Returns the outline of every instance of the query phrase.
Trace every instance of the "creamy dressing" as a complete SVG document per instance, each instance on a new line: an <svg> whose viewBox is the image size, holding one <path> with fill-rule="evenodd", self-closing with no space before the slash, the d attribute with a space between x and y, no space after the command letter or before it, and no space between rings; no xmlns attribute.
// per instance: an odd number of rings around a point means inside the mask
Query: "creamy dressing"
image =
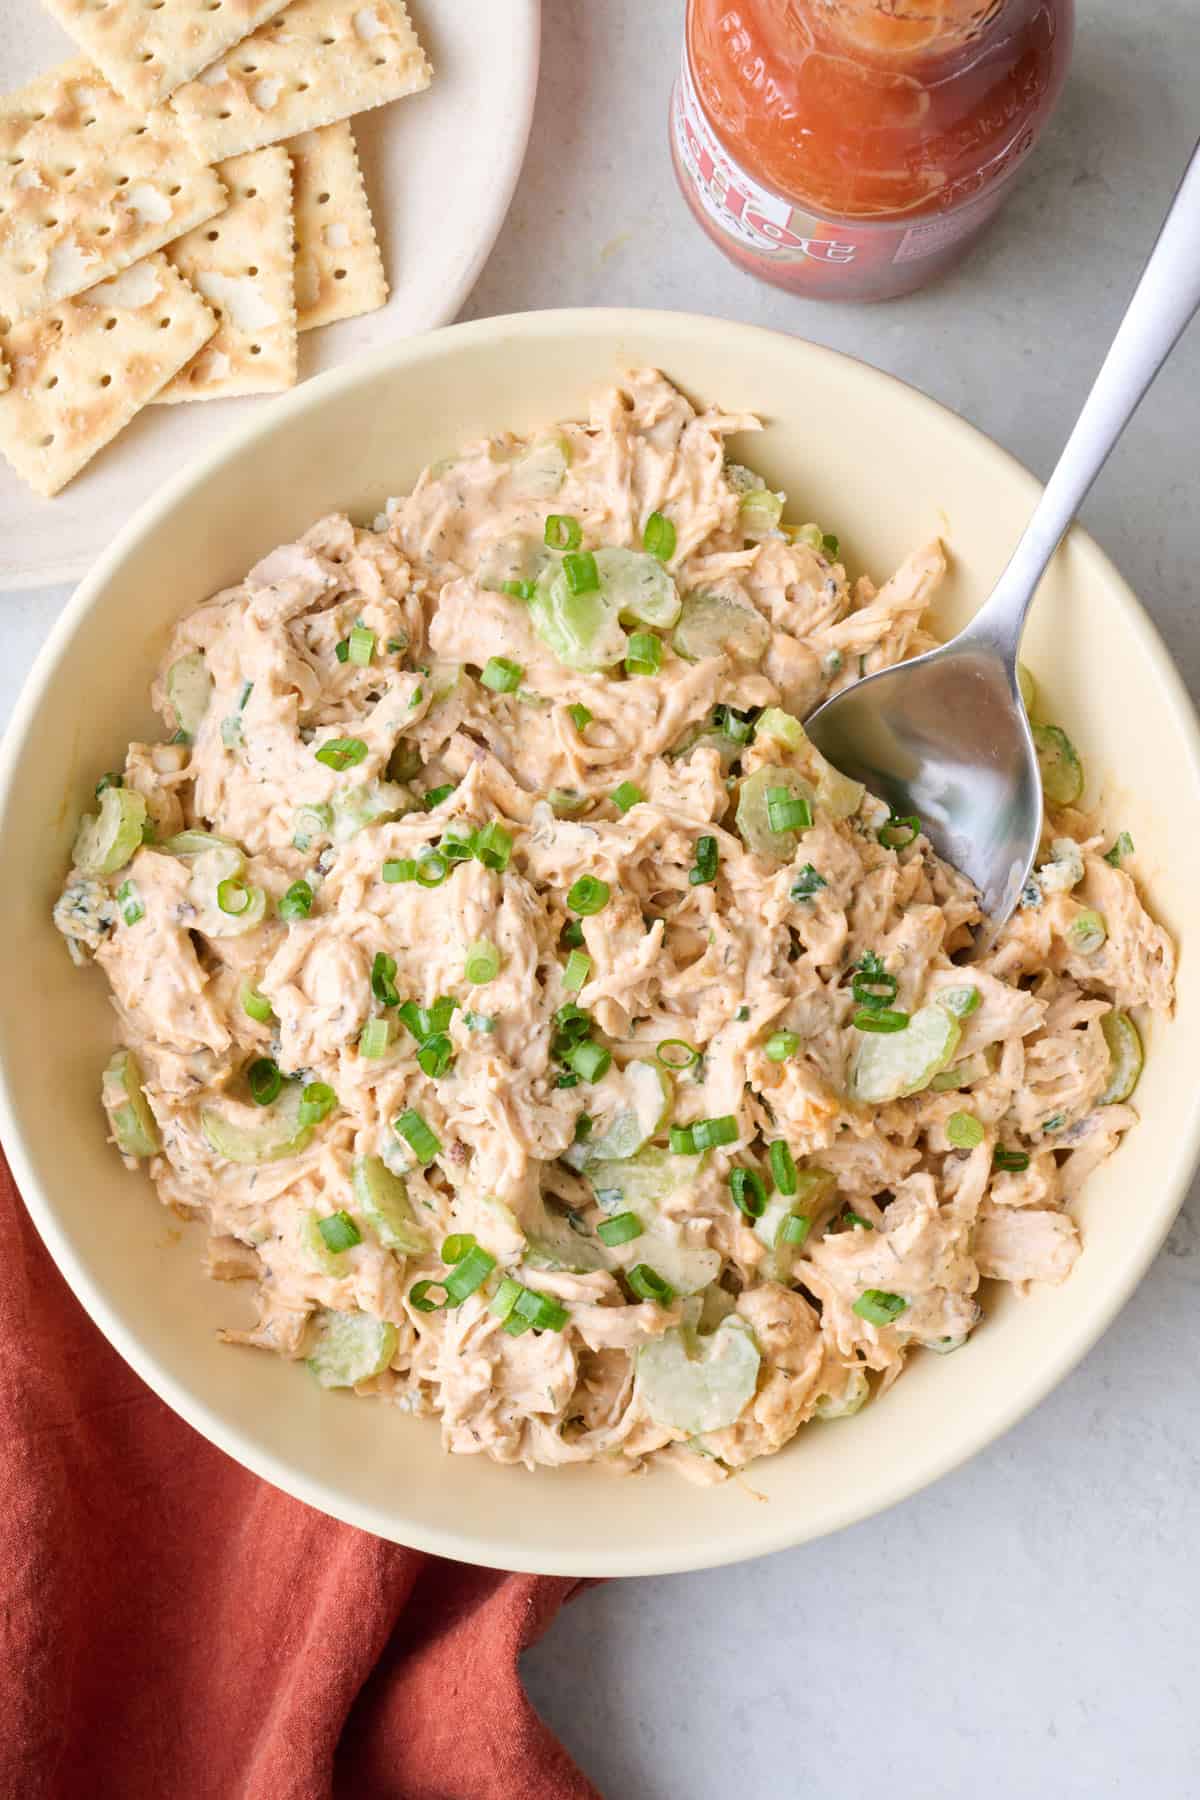
<svg viewBox="0 0 1200 1800"><path fill-rule="evenodd" d="M919 549L881 588L847 578L835 539L778 527L729 472L723 440L755 419L695 409L653 370L597 397L590 418L529 440L489 440L426 472L370 531L329 516L178 623L152 695L169 737L183 725L179 660L200 653L199 712L179 745L129 747L122 788L146 803L146 840L119 869L73 868L54 916L75 956L101 964L160 1139L148 1166L164 1203L209 1223L208 1273L253 1289L259 1320L226 1339L310 1359L316 1376L439 1418L446 1449L520 1463L666 1464L705 1482L779 1449L812 1417L849 1414L919 1346L953 1348L977 1323L979 1280L1063 1281L1081 1247L1066 1203L1135 1117L1113 1085L1106 1017L1116 1008L1171 1009L1174 950L1081 812L1060 810L1046 830L1051 878L979 965L957 966L978 916L974 891L917 836L897 848L880 840L881 808L826 768L794 723L830 692L929 644L920 623L945 565L937 542ZM582 551L641 550L652 514L674 527L662 565L633 564L663 623L608 609L604 630L618 660L586 668L545 623L575 552L545 547L550 514L568 521ZM439 1306L452 1233L487 1252L487 1277L461 1303ZM564 1315L558 1324L505 1329L504 1278ZM941 1051L867 1103L868 1048L888 1080L925 1034ZM634 633L656 638L657 671L625 674L620 657ZM369 1321L355 1355L328 1328L331 1313ZM567 901L580 878L607 891L597 911ZM684 1347L644 1367L638 1353L671 1332ZM416 1114L437 1145L423 1154L399 1126ZM727 1139L690 1151L686 1135L728 1121ZM375 1164L390 1201L367 1204L364 1171ZM632 1212L640 1231L618 1243L603 1228ZM1104 940L1071 928L1084 911L1103 915ZM400 1237L424 1249L397 1250L385 1204L401 1205ZM769 1146L787 1145L795 1196ZM870 1028L882 1011L905 1022L890 1036ZM283 1085L258 1105L264 1064ZM482 945L489 980L466 975ZM799 797L778 831L771 810Z"/></svg>

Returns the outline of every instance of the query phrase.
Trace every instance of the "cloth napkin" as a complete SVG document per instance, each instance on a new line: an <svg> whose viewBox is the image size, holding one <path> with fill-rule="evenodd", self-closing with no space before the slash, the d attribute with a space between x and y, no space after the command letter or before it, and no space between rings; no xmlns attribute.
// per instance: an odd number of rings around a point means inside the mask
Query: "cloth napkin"
<svg viewBox="0 0 1200 1800"><path fill-rule="evenodd" d="M542 1634L576 1583L465 1567L411 1551L342 1525L262 1483L192 1431L147 1389L92 1325L52 1265L0 1160L0 1793L28 1800L520 1800L600 1800L598 1795L535 1713L518 1679L518 1657Z"/></svg>

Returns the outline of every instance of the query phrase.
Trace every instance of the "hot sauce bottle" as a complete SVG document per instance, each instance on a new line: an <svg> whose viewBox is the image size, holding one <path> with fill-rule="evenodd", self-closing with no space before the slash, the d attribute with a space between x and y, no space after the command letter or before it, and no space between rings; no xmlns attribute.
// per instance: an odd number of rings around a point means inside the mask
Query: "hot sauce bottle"
<svg viewBox="0 0 1200 1800"><path fill-rule="evenodd" d="M999 208L1059 97L1069 61L1074 21L1073 0L688 0L683 60L671 107L671 149L681 188L697 220L729 258L752 273L804 296L849 301L886 299L914 290L939 276L966 252Z"/></svg>

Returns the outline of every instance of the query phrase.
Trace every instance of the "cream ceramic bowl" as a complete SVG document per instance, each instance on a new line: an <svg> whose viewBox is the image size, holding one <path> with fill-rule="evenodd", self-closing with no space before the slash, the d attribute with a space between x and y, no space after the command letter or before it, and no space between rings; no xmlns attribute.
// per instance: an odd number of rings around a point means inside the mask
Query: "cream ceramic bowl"
<svg viewBox="0 0 1200 1800"><path fill-rule="evenodd" d="M214 1331L245 1307L235 1290L202 1277L196 1240L161 1210L147 1181L127 1174L106 1142L97 1078L114 1036L103 979L74 969L49 921L80 811L130 739L156 732L146 692L170 622L326 511L344 507L362 521L465 438L580 415L590 390L640 362L659 366L693 397L761 413L768 429L741 452L790 494L792 517L815 517L840 534L851 568L882 576L933 531L947 537L954 569L938 607L941 628L956 629L986 595L1036 498L1035 480L981 434L918 393L848 358L801 341L710 319L650 312L578 311L485 320L422 337L299 388L149 501L123 530L68 606L29 680L4 747L0 772L0 1069L0 1131L28 1206L53 1256L91 1317L152 1388L198 1430L262 1477L324 1511L390 1539L477 1563L580 1575L648 1574L719 1564L801 1543L887 1507L960 1463L1034 1406L1088 1349L1127 1298L1162 1242L1186 1190L1200 1138L1200 963L1185 940L1176 1021L1147 1028L1147 1067L1136 1098L1143 1121L1088 1187L1080 1212L1087 1247L1067 1285L1021 1302L1008 1289L985 1295L987 1319L959 1355L918 1355L893 1391L854 1420L807 1427L781 1455L754 1466L748 1484L698 1490L667 1474L614 1484L597 1470L526 1473L440 1452L437 1425L317 1387L300 1365L218 1345ZM1035 610L1025 650L1051 714L1072 732L1108 828L1131 828L1153 906L1178 939L1200 893L1200 761L1196 719L1180 679L1137 602L1094 543L1078 529L1056 560ZM1128 1405L1151 1370L1129 1371Z"/></svg>

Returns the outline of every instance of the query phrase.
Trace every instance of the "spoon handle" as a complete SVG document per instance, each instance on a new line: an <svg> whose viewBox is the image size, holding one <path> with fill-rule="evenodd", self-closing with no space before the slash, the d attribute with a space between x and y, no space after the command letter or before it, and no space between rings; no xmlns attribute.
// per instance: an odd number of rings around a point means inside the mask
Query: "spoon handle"
<svg viewBox="0 0 1200 1800"><path fill-rule="evenodd" d="M989 599L961 638L993 648L1014 667L1027 612L1044 570L1121 433L1200 304L1200 145L1196 147L1140 280L1089 395L1033 515Z"/></svg>

